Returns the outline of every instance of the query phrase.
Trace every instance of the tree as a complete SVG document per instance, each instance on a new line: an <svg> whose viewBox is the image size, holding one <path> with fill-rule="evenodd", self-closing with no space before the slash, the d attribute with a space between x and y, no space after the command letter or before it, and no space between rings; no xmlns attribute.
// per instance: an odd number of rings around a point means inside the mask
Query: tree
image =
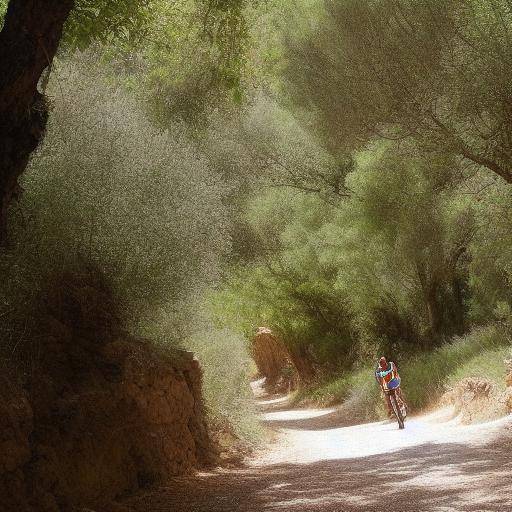
<svg viewBox="0 0 512 512"><path fill-rule="evenodd" d="M380 0L372 1L348 0L341 2L325 2L326 10L318 29L302 40L290 42L288 76L296 102L318 115L318 129L333 146L358 147L375 138L401 139L414 138L421 143L423 152L442 149L457 155L468 165L485 167L512 184L512 104L510 43L512 39L512 8L510 2L503 0L474 0L425 2L418 0Z"/></svg>
<svg viewBox="0 0 512 512"><path fill-rule="evenodd" d="M258 194L249 204L247 219L258 243L254 259L243 266L240 276L232 280L219 300L219 311L250 332L250 326L265 325L275 331L286 345L304 381L318 371L336 372L380 351L407 352L439 346L447 337L464 333L468 325L469 293L469 253L475 237L474 195L465 192L482 185L479 174L471 186L459 168L455 156L443 154L411 157L416 149L396 143L380 142L354 156L354 168L345 178L351 195L331 207L320 196L290 187L283 187Z"/></svg>
<svg viewBox="0 0 512 512"><path fill-rule="evenodd" d="M470 197L460 193L466 181L462 179L454 158L443 154L412 158L413 148L400 150L397 143L377 144L357 156L357 171L349 176L349 184L355 195L340 214L330 231L331 244L338 247L338 265L340 269L337 286L351 301L360 318L372 318L369 323L376 326L371 335L377 337L383 335L389 339L428 346L441 342L443 337L463 333L466 326L467 252L475 230Z"/></svg>
<svg viewBox="0 0 512 512"><path fill-rule="evenodd" d="M182 48L170 47L164 39L173 31L173 24L178 17L175 5L170 6L159 0L144 0L136 2L129 0L9 0L0 0L0 22L3 26L0 36L0 240L4 239L7 208L12 199L19 194L18 178L25 169L30 155L42 138L48 118L48 102L38 85L45 70L49 71L61 39L66 49L85 48L95 41L116 46L129 54L141 48L141 41L150 47L155 62L145 62L150 69L160 60L175 62L174 54L182 55L186 53ZM184 41L186 46L190 23L195 25L201 39L205 41L202 52L212 54L207 60L212 67L200 89L200 94L206 95L217 87L239 89L241 72L244 62L245 20L244 16L245 0L182 0L192 11L185 17L189 23L182 26L177 22L174 27L180 33L176 41ZM174 88L164 99L169 103L180 101L178 88ZM198 55L187 56L187 64ZM205 67L198 71L200 76L204 76ZM167 65L165 73L172 75Z"/></svg>
<svg viewBox="0 0 512 512"><path fill-rule="evenodd" d="M73 6L73 0L10 0L0 36L0 241L5 237L5 227L7 208L10 202L19 192L17 180L26 167L30 155L37 146L43 135L48 117L48 106L46 98L38 89L38 84L43 73L51 65L60 41L64 24Z"/></svg>

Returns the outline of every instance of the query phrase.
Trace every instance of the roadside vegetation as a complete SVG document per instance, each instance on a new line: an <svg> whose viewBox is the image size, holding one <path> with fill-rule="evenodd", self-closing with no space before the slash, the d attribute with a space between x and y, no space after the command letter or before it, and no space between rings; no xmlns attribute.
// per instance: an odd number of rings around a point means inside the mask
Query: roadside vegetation
<svg viewBox="0 0 512 512"><path fill-rule="evenodd" d="M91 292L80 300L101 302L98 297L105 296L105 304L88 304L103 309L105 319L130 336L148 339L163 347L193 350L200 360L204 374L204 392L208 414L215 425L227 426L237 435L255 442L260 434L250 400L249 377L252 370L244 338L217 327L202 313L204 298L229 269L234 217L232 201L234 183L203 148L213 136L208 128L199 130L208 113L222 105L231 106L239 94L245 28L244 2L215 3L201 0L128 2L78 1L65 27L60 51L49 73L45 73L40 85L48 97L51 112L43 141L19 182L18 199L10 206L7 236L0 255L0 355L2 365L13 367L22 382L34 372L42 358L40 340L45 338L48 303L78 280ZM73 315L73 304L64 297L60 302ZM0 15L4 17L7 1L0 3ZM103 336L98 325L97 337Z"/></svg>
<svg viewBox="0 0 512 512"><path fill-rule="evenodd" d="M213 421L230 423L237 434L254 440L259 434L247 384L254 371L249 355L251 339L259 326L269 327L286 347L300 380L296 399L326 404L348 401L367 419L380 411L379 393L373 378L374 363L382 353L399 364L408 400L415 410L430 406L450 384L466 376L483 375L500 385L504 358L509 351L512 298L512 62L509 51L512 28L511 3L501 0L424 3L416 0L278 1L148 0L137 2L78 1L65 28L59 55L41 81L51 107L45 140L31 160L9 211L7 242L0 255L0 332L2 360L28 371L36 363L39 322L49 284L92 270L108 287L124 330L160 344L194 350L204 369L205 394ZM2 15L8 2L0 2Z"/></svg>
<svg viewBox="0 0 512 512"><path fill-rule="evenodd" d="M405 358L400 362L400 373L403 380L403 392L411 409L415 411L424 410L437 405L443 394L463 379L470 377L478 377L491 381L497 390L504 390L506 369L503 361L510 356L511 335L510 326L499 323L478 328L463 337L457 337L437 349ZM368 420L385 416L379 391L373 380L374 367L370 367L354 370L338 378L329 378L323 383L316 383L298 390L293 397L294 402L298 404L312 403L316 405L330 406L348 402L354 411L364 419Z"/></svg>
<svg viewBox="0 0 512 512"><path fill-rule="evenodd" d="M373 377L374 363L382 353L399 364L409 402L415 410L430 406L453 382L468 376L482 376L504 386L504 360L510 352L511 256L509 243L512 233L508 104L511 92L504 80L512 68L504 53L512 24L512 12L507 2L440 2L427 6L419 2L380 0L376 2L317 2L309 6L310 20L300 35L290 30L281 48L285 60L281 93L288 101L285 111L273 101L259 97L252 108L265 121L257 130L245 130L252 143L248 145L270 164L265 167L267 186L249 198L244 215L247 238L254 246L217 296L216 311L230 325L239 327L250 339L255 325L267 325L286 346L302 383L296 399L312 399L320 403L359 402L364 415L374 418L380 401Z"/></svg>

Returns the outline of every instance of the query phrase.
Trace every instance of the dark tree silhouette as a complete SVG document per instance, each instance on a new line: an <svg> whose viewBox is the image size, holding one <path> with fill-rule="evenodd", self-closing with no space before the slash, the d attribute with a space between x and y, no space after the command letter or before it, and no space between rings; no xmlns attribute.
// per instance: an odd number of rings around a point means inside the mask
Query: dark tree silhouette
<svg viewBox="0 0 512 512"><path fill-rule="evenodd" d="M18 193L18 178L25 168L31 153L37 146L43 135L48 115L48 106L44 94L38 90L38 84L45 69L50 66L57 50L62 33L63 26L74 4L74 0L10 0L3 28L0 34L0 240L5 240L6 211L9 204Z"/></svg>

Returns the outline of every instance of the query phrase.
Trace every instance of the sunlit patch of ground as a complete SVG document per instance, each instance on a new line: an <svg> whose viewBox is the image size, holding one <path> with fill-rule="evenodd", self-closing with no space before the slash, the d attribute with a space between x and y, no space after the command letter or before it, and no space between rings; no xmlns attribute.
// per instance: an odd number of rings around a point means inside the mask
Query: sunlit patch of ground
<svg viewBox="0 0 512 512"><path fill-rule="evenodd" d="M512 424L511 417L503 418L489 423L474 425L460 425L457 418L445 422L439 419L449 417L449 411L442 411L426 416L409 419L404 430L399 430L396 422L381 422L337 428L322 428L322 423L326 424L330 416L336 417L338 413L336 409L320 410L316 409L308 410L301 409L266 413L261 418L270 425L277 424L280 429L281 438L272 449L250 463L254 465L262 465L287 463L302 464L326 460L341 460L390 453L407 448L427 444L440 444L463 443L468 446L479 445L491 442L508 425Z"/></svg>
<svg viewBox="0 0 512 512"><path fill-rule="evenodd" d="M393 421L347 426L338 410L284 410L286 400L266 400L260 395L261 408L267 408L262 417L266 424L278 430L277 440L242 469L216 471L198 478L176 478L168 487L129 501L137 512L260 512L266 511L315 512L475 512L511 512L512 505L512 417L485 424L463 426L446 410L408 420L405 430L401 431Z"/></svg>
<svg viewBox="0 0 512 512"><path fill-rule="evenodd" d="M331 414L337 410L335 409L298 409L296 410L287 410L283 411L266 413L261 415L262 420L267 422L278 421L309 420L308 419L316 418L324 416Z"/></svg>

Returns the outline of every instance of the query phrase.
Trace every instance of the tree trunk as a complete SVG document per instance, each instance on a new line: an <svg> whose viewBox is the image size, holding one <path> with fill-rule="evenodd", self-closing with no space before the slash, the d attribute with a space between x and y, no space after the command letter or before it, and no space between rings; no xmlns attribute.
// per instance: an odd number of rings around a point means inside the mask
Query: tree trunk
<svg viewBox="0 0 512 512"><path fill-rule="evenodd" d="M466 325L465 324L466 314L464 300L464 281L460 277L456 276L452 279L451 288L453 296L454 303L453 308L453 318L455 334L460 335L464 333Z"/></svg>
<svg viewBox="0 0 512 512"><path fill-rule="evenodd" d="M3 28L0 34L0 242L5 240L6 215L9 204L18 194L19 189L17 180L26 167L30 154L35 150L43 135L48 115L48 106L44 95L38 91L37 86L43 72L53 61L62 33L63 26L74 4L74 0L10 0Z"/></svg>
<svg viewBox="0 0 512 512"><path fill-rule="evenodd" d="M438 337L442 333L443 313L442 307L439 302L438 291L438 283L434 281L430 283L427 289L426 296L426 303L430 328L430 334L432 337L431 343L438 343Z"/></svg>

